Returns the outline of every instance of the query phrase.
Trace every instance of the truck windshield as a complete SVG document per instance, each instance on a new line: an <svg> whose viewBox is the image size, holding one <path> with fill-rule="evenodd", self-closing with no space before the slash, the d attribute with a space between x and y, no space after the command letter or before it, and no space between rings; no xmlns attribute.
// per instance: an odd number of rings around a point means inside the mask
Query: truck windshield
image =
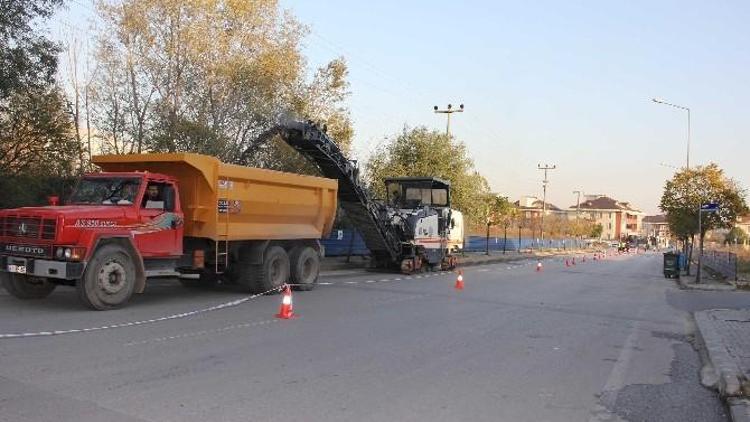
<svg viewBox="0 0 750 422"><path fill-rule="evenodd" d="M410 184L388 183L387 188L388 200L391 205L400 208L419 208L423 206L435 206L439 207L448 205L448 189L432 188L427 184Z"/></svg>
<svg viewBox="0 0 750 422"><path fill-rule="evenodd" d="M139 190L141 180L138 178L93 177L82 179L73 193L70 200L70 204L125 205L130 205L134 203Z"/></svg>

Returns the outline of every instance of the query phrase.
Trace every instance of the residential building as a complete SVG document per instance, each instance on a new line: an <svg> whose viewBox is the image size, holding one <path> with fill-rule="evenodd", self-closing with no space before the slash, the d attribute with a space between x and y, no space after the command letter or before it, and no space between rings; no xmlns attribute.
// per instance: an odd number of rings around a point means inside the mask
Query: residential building
<svg viewBox="0 0 750 422"><path fill-rule="evenodd" d="M642 222L643 224L641 233L650 239L654 239L658 247L662 248L670 245L671 234L669 230L669 226L665 215L655 215L651 216L644 216Z"/></svg>
<svg viewBox="0 0 750 422"><path fill-rule="evenodd" d="M540 218L544 207L546 211L545 215L564 213L560 208L548 202L546 204L546 208L544 205L544 201L534 196L523 196L520 200L515 202L514 204L520 212L521 217L528 220Z"/></svg>
<svg viewBox="0 0 750 422"><path fill-rule="evenodd" d="M601 239L612 240L617 240L630 235L638 235L642 226L643 213L629 204L629 202L619 201L605 195L586 195L580 205L572 205L567 212L569 218L574 219L577 215L581 218L592 220L595 224L599 224L603 227Z"/></svg>

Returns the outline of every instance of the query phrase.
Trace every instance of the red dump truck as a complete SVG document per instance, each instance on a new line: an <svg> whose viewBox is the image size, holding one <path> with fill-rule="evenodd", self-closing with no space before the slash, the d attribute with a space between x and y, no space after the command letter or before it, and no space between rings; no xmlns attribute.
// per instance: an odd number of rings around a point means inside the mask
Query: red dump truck
<svg viewBox="0 0 750 422"><path fill-rule="evenodd" d="M66 205L0 210L0 277L6 290L19 299L45 298L59 285L75 286L81 301L93 309L102 310L117 308L127 303L133 293L143 293L149 277L176 276L186 285L218 282L235 283L252 292L265 292L289 282L299 284L301 289L311 289L317 282L322 248L319 239L330 234L337 207L337 180L226 164L213 157L183 153L98 156L92 161L104 171L84 176Z"/></svg>

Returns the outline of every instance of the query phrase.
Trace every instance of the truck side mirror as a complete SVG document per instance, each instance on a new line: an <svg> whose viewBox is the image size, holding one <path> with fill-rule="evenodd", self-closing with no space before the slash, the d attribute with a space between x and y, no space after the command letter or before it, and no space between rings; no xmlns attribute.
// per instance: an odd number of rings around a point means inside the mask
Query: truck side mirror
<svg viewBox="0 0 750 422"><path fill-rule="evenodd" d="M164 205L165 211L172 212L175 210L175 191L173 186L165 186L164 191Z"/></svg>

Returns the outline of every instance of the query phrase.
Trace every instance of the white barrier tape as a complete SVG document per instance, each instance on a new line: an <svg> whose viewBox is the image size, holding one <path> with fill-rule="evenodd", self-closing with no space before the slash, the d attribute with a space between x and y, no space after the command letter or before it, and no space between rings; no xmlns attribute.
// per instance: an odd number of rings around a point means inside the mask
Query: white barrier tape
<svg viewBox="0 0 750 422"><path fill-rule="evenodd" d="M35 332L18 333L0 334L0 340L7 339L42 337L91 332L151 324L171 320L180 319L200 314L219 310L237 306L251 300L275 291L282 290L284 286L272 289L265 292L248 296L244 298L201 309L152 319L129 322L89 328L47 331Z"/></svg>
<svg viewBox="0 0 750 422"><path fill-rule="evenodd" d="M287 285L291 287L301 286L298 284L287 284L261 293L251 295L240 299L201 309L152 319L113 324L104 326L76 329L32 332L0 334L0 340L9 339L44 337L91 332L145 325L171 320L180 319L196 315L223 309L237 306L242 304L251 300L275 291L282 291ZM431 274L424 277L452 274L443 270L442 272ZM378 280L378 282L397 281L403 280L401 278L385 279ZM325 282L318 285L334 285L342 283ZM345 284L357 284L358 282L346 281ZM372 283L377 282L374 280L368 280L364 283ZM410 279L413 277L405 277L404 279ZM416 278L422 278L422 276L416 276Z"/></svg>

